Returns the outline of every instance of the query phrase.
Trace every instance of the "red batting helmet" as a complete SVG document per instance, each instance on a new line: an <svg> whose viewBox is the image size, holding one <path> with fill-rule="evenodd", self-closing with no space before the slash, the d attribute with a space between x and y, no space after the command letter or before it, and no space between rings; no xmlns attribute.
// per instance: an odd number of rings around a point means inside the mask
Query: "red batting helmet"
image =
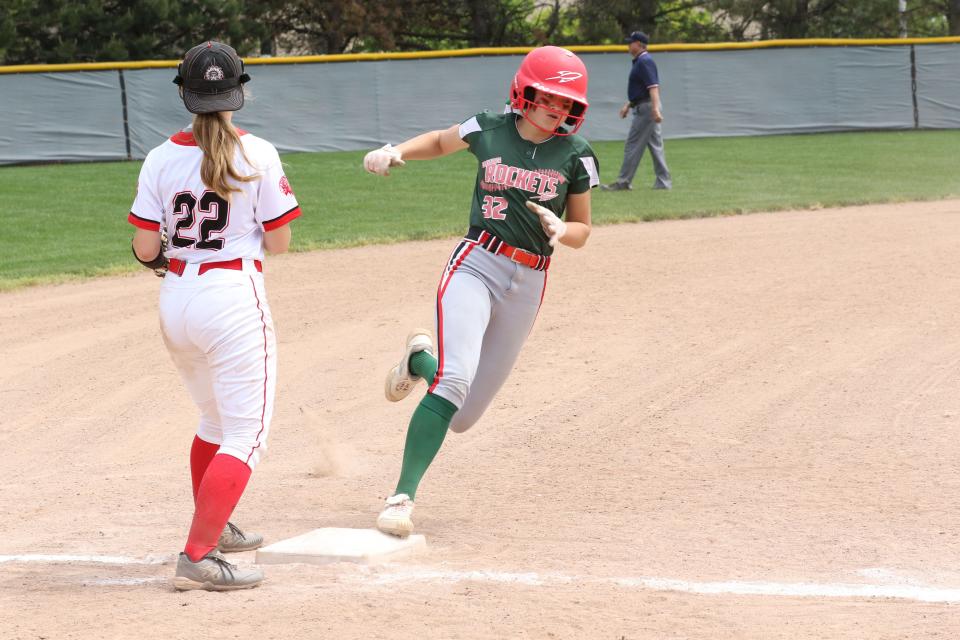
<svg viewBox="0 0 960 640"><path fill-rule="evenodd" d="M588 106L587 96L588 77L585 65L574 53L566 49L554 46L545 46L533 50L525 56L514 78L511 88L511 107L525 116L535 98L536 90L562 97L571 99L574 104L561 126L565 127L566 131L558 130L551 132L560 135L568 135L577 131L581 125Z"/></svg>

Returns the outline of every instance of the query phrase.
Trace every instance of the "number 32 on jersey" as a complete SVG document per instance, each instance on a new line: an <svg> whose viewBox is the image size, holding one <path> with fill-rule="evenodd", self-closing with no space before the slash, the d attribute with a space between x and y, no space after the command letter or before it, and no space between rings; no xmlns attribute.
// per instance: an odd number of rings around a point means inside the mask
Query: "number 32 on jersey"
<svg viewBox="0 0 960 640"><path fill-rule="evenodd" d="M502 212L508 207L508 203L507 198L484 195L481 209L484 218L488 219L503 220L506 218L506 214Z"/></svg>

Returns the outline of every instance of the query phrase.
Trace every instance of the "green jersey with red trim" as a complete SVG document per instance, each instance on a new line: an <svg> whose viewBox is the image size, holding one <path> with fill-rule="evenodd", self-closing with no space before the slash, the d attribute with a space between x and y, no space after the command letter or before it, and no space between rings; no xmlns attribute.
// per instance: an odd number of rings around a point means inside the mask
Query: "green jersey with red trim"
<svg viewBox="0 0 960 640"><path fill-rule="evenodd" d="M540 218L526 207L526 201L531 200L551 210L559 217L563 218L568 194L580 194L599 184L599 163L589 143L579 135L554 136L538 144L522 138L517 128L518 115L512 113L496 114L485 112L471 117L460 125L459 134L480 162L471 210L470 224L488 231L513 246L542 255L550 255L553 251L540 224Z"/></svg>

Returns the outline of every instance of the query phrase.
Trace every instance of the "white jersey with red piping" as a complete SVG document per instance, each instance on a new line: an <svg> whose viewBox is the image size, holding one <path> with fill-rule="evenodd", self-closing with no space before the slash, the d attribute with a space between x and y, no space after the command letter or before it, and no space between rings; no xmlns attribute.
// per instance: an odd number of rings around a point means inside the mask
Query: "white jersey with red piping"
<svg viewBox="0 0 960 640"><path fill-rule="evenodd" d="M129 222L140 228L159 231L162 224L168 236L167 258L192 263L232 260L238 258L263 259L263 232L278 228L300 216L300 208L286 177L277 150L270 142L239 129L242 148L236 150L233 166L241 176L256 175L259 179L249 182L232 182L239 190L227 200L203 184L200 171L203 154L190 131L181 131L151 151L143 163L138 181L136 197L128 217Z"/></svg>

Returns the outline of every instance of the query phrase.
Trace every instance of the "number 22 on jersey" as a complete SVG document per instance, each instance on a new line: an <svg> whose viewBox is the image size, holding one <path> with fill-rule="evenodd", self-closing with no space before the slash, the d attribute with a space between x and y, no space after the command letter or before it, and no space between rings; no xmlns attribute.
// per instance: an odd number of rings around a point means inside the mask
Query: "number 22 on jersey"
<svg viewBox="0 0 960 640"><path fill-rule="evenodd" d="M505 198L486 195L483 198L482 211L483 217L488 219L503 220L506 218L506 214L502 211L508 207L508 202Z"/></svg>
<svg viewBox="0 0 960 640"><path fill-rule="evenodd" d="M173 246L180 248L194 247L198 249L218 251L223 248L224 238L210 238L213 233L221 233L227 225L229 216L229 203L213 191L205 190L199 199L190 191L177 193L173 201L173 215L177 220L171 242ZM191 237L196 234L193 230L199 214L199 238Z"/></svg>

